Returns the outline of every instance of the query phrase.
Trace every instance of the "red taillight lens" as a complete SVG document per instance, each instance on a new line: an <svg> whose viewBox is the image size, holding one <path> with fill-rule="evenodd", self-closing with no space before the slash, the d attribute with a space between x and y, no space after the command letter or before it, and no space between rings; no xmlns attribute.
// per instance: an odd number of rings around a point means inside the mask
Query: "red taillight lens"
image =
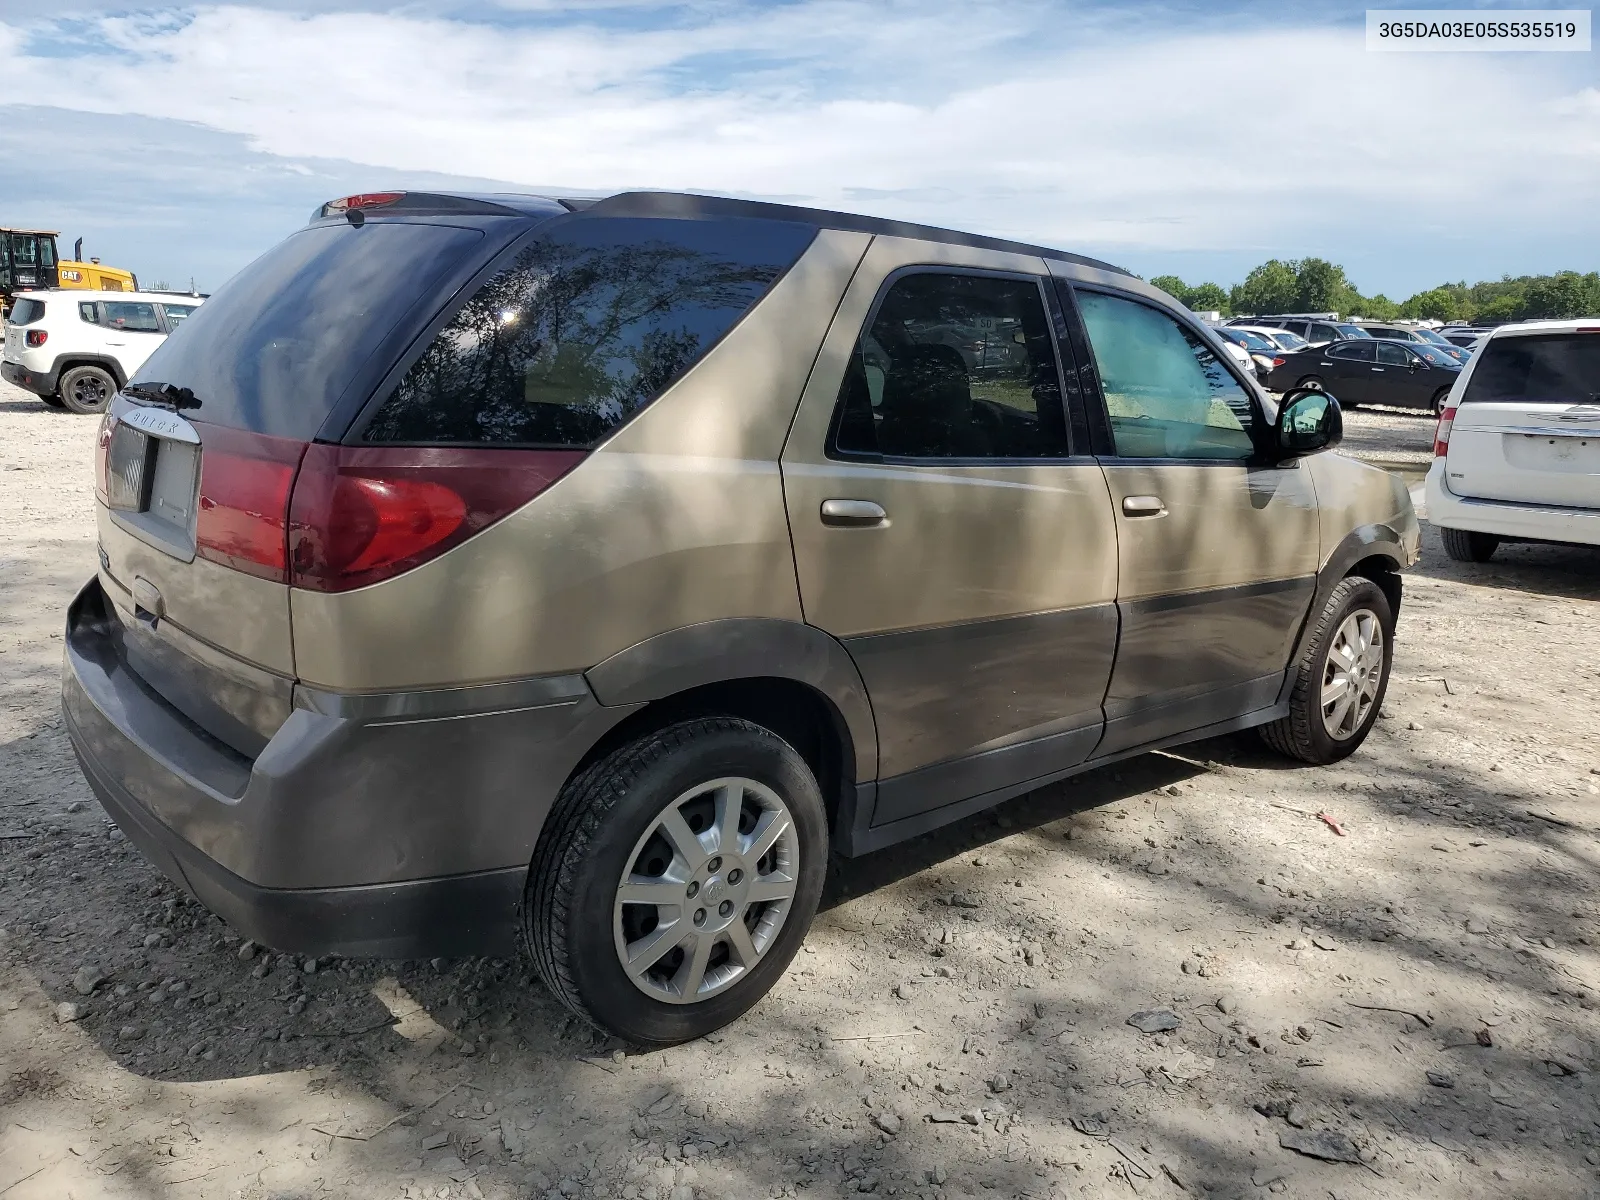
<svg viewBox="0 0 1600 1200"><path fill-rule="evenodd" d="M287 531L289 503L295 475L307 445L299 441L251 433L194 421L202 442L202 464L196 535L198 556L241 571L283 583L288 579Z"/></svg>
<svg viewBox="0 0 1600 1200"><path fill-rule="evenodd" d="M1274 368L1280 367L1284 365L1286 361L1283 357L1274 357L1272 360L1272 364Z"/></svg>
<svg viewBox="0 0 1600 1200"><path fill-rule="evenodd" d="M103 503L108 502L108 462L109 448L116 420L109 409L102 416L98 431L95 454L95 493L97 500Z"/></svg>
<svg viewBox="0 0 1600 1200"><path fill-rule="evenodd" d="M293 586L328 592L347 591L389 578L438 556L528 502L568 472L586 455L584 451L355 447L314 444L308 448L294 490L289 519L290 579Z"/></svg>
<svg viewBox="0 0 1600 1200"><path fill-rule="evenodd" d="M1441 413L1436 428L1433 450L1434 457L1441 457L1447 454L1449 440L1453 423L1457 410L1457 406L1447 406Z"/></svg>
<svg viewBox="0 0 1600 1200"><path fill-rule="evenodd" d="M44 345L48 339L48 332L44 330L27 330L25 336L25 342L27 347L38 347Z"/></svg>

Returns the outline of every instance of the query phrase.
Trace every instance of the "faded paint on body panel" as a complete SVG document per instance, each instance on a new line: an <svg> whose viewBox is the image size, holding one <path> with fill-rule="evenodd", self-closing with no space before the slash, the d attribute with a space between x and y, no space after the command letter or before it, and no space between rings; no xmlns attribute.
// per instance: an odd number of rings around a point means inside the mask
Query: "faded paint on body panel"
<svg viewBox="0 0 1600 1200"><path fill-rule="evenodd" d="M1398 535L1406 555L1406 566L1413 564L1420 554L1420 526L1405 480L1393 473L1338 453L1323 453L1305 459L1315 481L1318 499L1321 528L1321 566L1346 535L1360 527L1373 524L1387 526Z"/></svg>
<svg viewBox="0 0 1600 1200"><path fill-rule="evenodd" d="M369 691L469 684L583 670L613 654L672 628L728 617L801 618L777 460L816 349L870 238L864 234L823 229L799 261L734 329L677 383L550 490L487 531L413 571L368 588L338 595L295 590L292 599L297 662L302 680L334 690Z"/></svg>
<svg viewBox="0 0 1600 1200"><path fill-rule="evenodd" d="M279 675L294 675L288 586L199 558L187 563L142 541L118 525L104 503L96 503L98 539L119 592L131 592L136 579L144 579L161 593L164 611L155 628L159 635L162 625L175 625L190 636Z"/></svg>

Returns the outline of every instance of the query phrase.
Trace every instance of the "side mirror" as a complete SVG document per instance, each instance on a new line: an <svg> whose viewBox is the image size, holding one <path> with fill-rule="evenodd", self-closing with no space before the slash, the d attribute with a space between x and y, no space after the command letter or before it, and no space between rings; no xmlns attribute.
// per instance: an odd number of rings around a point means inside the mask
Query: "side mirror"
<svg viewBox="0 0 1600 1200"><path fill-rule="evenodd" d="M1342 413L1336 398L1324 391L1308 389L1294 389L1283 395L1276 423L1276 437L1279 455L1285 460L1301 457L1338 445L1343 435Z"/></svg>

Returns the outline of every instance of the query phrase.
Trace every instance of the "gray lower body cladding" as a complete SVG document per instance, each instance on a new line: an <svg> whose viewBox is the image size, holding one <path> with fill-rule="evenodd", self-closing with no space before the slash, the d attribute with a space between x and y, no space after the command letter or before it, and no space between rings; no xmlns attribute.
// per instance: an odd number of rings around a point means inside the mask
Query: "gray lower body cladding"
<svg viewBox="0 0 1600 1200"><path fill-rule="evenodd" d="M578 676L437 692L349 697L302 691L293 712L255 759L246 758L181 715L127 665L120 624L95 579L69 607L62 700L67 727L87 780L112 818L156 865L244 934L280 950L416 957L434 954L509 953L514 945L518 903L538 833L560 787L581 758L631 707L603 707Z"/></svg>

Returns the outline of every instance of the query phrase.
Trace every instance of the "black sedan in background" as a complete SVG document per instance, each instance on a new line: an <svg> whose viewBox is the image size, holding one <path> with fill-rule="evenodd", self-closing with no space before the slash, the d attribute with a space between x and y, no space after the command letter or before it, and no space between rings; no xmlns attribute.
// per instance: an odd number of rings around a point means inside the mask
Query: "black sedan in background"
<svg viewBox="0 0 1600 1200"><path fill-rule="evenodd" d="M1346 408L1378 404L1419 409L1437 414L1463 366L1450 355L1435 346L1382 339L1362 339L1337 342L1281 356L1281 364L1272 370L1266 383L1270 390L1281 393L1297 386L1327 390Z"/></svg>

